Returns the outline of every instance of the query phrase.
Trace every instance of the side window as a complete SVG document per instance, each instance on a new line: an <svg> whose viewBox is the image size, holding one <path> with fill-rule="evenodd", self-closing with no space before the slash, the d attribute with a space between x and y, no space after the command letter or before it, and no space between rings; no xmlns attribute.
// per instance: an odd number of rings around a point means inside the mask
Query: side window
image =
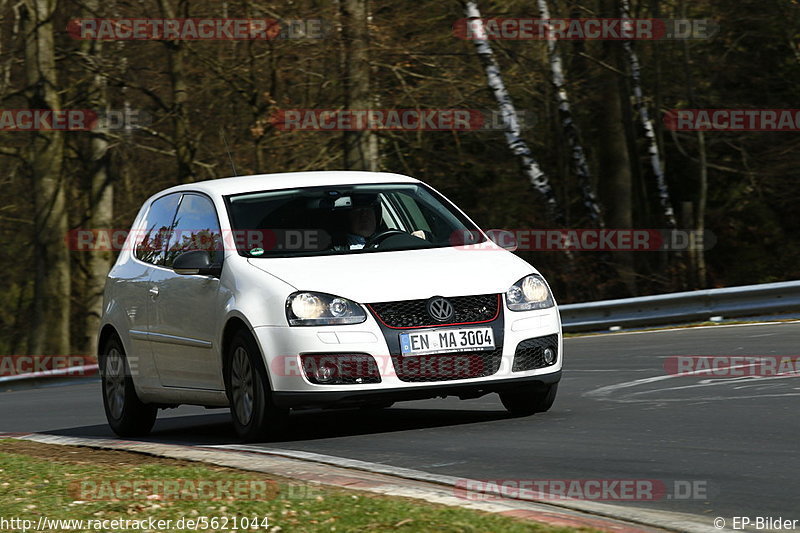
<svg viewBox="0 0 800 533"><path fill-rule="evenodd" d="M378 196L381 198L382 216L381 224L379 229L398 229L405 230L407 229L400 219L395 203L392 202L388 195L382 193Z"/></svg>
<svg viewBox="0 0 800 533"><path fill-rule="evenodd" d="M210 252L212 263L221 263L223 256L223 244L216 210L213 204L207 197L197 194L188 193L183 195L175 219L174 230L170 236L166 251L165 265L171 267L176 257L184 252L196 250L206 250Z"/></svg>
<svg viewBox="0 0 800 533"><path fill-rule="evenodd" d="M163 264L165 247L170 235L180 194L174 193L155 200L151 205L145 219L145 223L142 227L142 235L137 239L135 247L135 255L139 260L158 265Z"/></svg>
<svg viewBox="0 0 800 533"><path fill-rule="evenodd" d="M421 204L414 198L405 193L397 193L393 195L401 212L407 219L411 227L411 231L416 230L421 230L429 233L432 230L430 220L431 213L427 206ZM423 209L426 211L424 214Z"/></svg>

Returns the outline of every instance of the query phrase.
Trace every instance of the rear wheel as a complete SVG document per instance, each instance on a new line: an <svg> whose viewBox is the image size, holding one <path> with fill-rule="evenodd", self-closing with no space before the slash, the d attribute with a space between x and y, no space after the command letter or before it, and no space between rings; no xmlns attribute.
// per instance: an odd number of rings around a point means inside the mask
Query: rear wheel
<svg viewBox="0 0 800 533"><path fill-rule="evenodd" d="M526 416L541 412L546 412L552 407L558 390L558 383L554 383L549 385L527 386L524 388L512 391L500 393L500 398L503 405L512 415L519 416Z"/></svg>
<svg viewBox="0 0 800 533"><path fill-rule="evenodd" d="M141 402L137 394L133 383L127 358L120 340L114 335L108 339L103 347L99 360L104 406L109 425L118 436L125 437L143 436L149 434L155 422L158 408Z"/></svg>
<svg viewBox="0 0 800 533"><path fill-rule="evenodd" d="M275 407L272 401L268 378L261 354L255 341L248 331L241 330L235 334L228 351L225 378L234 426L239 437L246 442L264 440L278 436L285 430L288 420L289 409Z"/></svg>

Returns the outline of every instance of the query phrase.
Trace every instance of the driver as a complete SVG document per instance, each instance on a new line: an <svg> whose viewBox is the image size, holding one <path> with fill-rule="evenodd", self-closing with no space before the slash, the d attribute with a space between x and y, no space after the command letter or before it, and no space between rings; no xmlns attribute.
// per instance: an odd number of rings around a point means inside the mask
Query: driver
<svg viewBox="0 0 800 533"><path fill-rule="evenodd" d="M345 237L348 248L352 250L364 248L370 237L375 234L378 227L378 220L381 209L378 199L375 195L374 197L354 197L354 205L347 213L347 232Z"/></svg>

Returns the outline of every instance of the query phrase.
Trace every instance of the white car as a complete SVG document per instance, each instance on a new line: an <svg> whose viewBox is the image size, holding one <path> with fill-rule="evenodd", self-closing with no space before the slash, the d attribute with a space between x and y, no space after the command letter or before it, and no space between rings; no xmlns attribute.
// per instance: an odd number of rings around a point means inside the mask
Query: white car
<svg viewBox="0 0 800 533"><path fill-rule="evenodd" d="M548 410L554 402L563 364L560 316L547 282L531 265L491 241L463 212L431 187L411 177L388 173L328 171L234 177L181 185L157 193L144 203L106 284L99 340L99 358L105 409L110 426L120 436L142 435L151 431L158 410L183 404L230 408L235 428L243 440L279 437L291 409L336 406L387 407L396 401L451 396L468 399L496 392L511 414L525 415Z"/></svg>

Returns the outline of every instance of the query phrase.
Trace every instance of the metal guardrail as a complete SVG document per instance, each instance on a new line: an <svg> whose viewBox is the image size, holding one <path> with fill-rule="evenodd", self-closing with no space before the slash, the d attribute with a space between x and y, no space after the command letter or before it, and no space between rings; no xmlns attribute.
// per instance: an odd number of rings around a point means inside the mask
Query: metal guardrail
<svg viewBox="0 0 800 533"><path fill-rule="evenodd" d="M640 297L563 305L559 306L563 330L567 332L602 330L615 326L632 327L671 324L708 319L715 316L730 317L755 316L760 314L797 313L800 317L800 280L756 285L673 293ZM0 387L35 380L49 381L55 378L71 379L77 376L95 375L98 370L97 364L77 367L0 377Z"/></svg>
<svg viewBox="0 0 800 533"><path fill-rule="evenodd" d="M708 319L715 316L730 317L755 316L765 314L800 312L800 280L756 285L673 293L633 298L563 305L559 306L564 331L571 332L607 329L614 326L631 327L670 324Z"/></svg>

